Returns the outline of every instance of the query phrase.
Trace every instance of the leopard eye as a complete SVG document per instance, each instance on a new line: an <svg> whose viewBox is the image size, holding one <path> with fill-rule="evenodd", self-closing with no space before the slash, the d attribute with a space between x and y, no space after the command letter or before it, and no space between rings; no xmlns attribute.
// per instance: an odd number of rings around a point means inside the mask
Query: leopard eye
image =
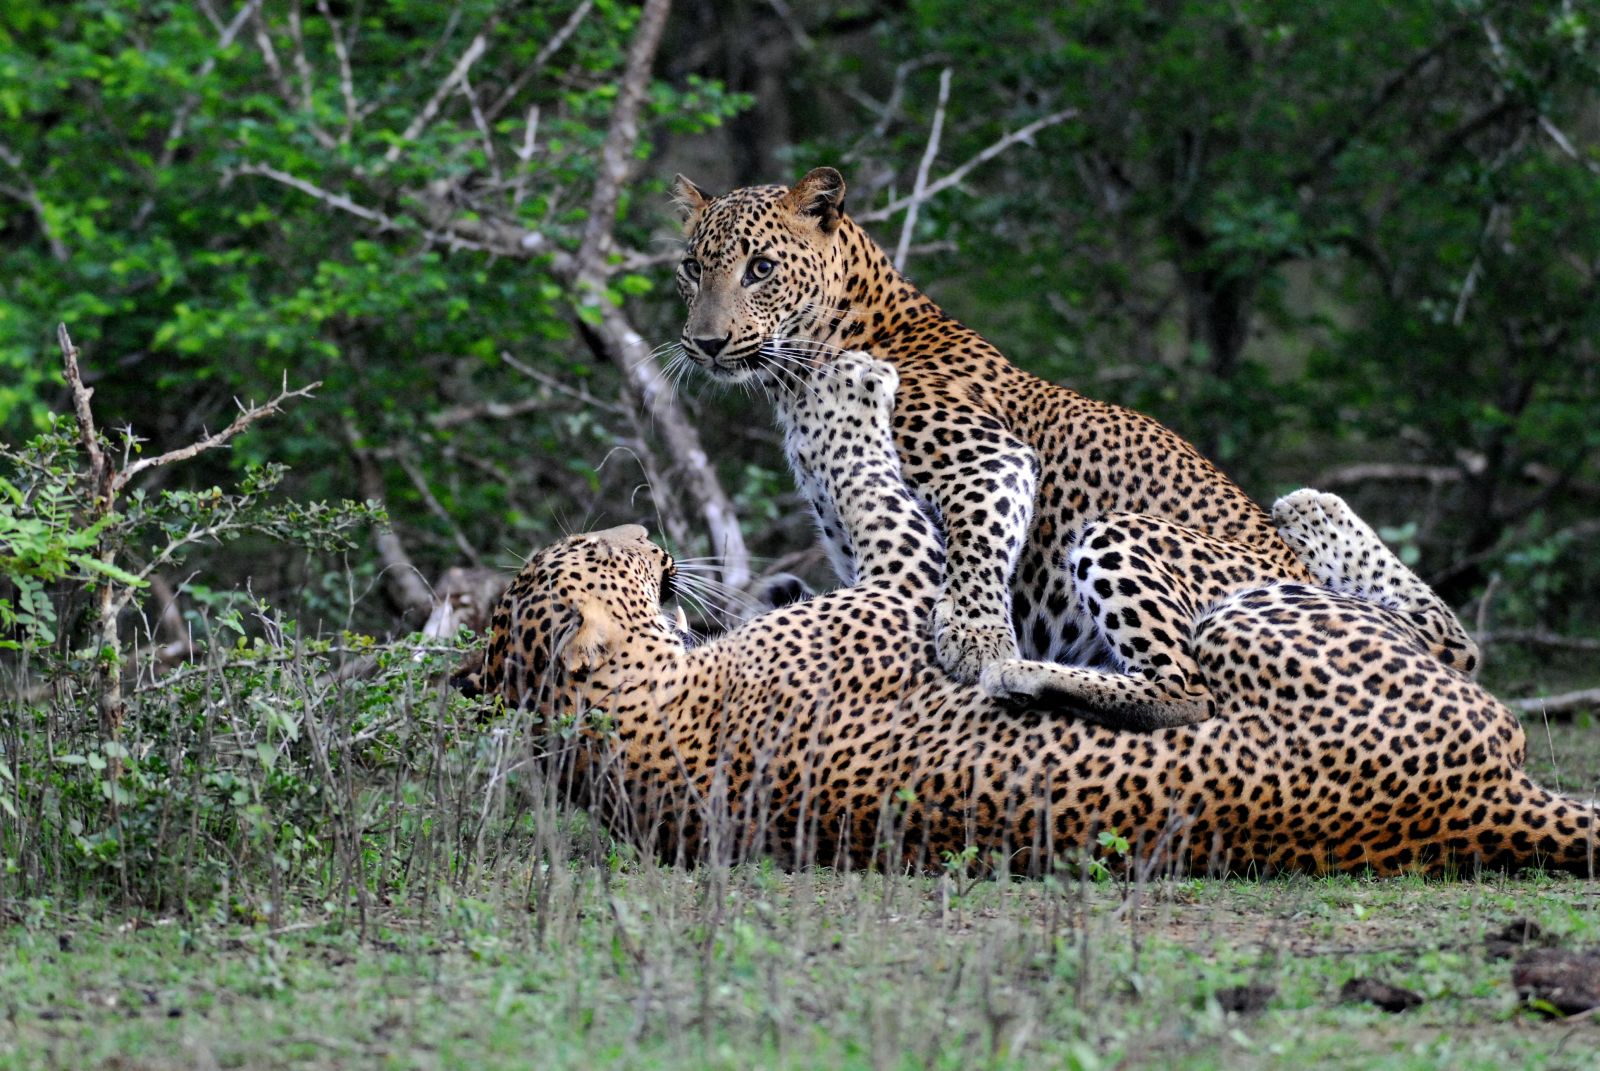
<svg viewBox="0 0 1600 1071"><path fill-rule="evenodd" d="M700 263L692 257L684 260L681 266L684 273L691 281L698 282L701 276L702 270Z"/></svg>
<svg viewBox="0 0 1600 1071"><path fill-rule="evenodd" d="M751 260L747 268L744 281L746 285L764 280L772 274L776 266L775 262L765 257L756 257Z"/></svg>

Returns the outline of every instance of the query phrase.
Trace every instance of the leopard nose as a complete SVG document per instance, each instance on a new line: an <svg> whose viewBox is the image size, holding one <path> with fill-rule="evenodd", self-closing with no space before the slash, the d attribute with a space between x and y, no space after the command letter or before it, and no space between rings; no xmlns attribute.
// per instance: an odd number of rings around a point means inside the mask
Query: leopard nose
<svg viewBox="0 0 1600 1071"><path fill-rule="evenodd" d="M731 338L731 333L720 338L694 338L690 339L691 344L709 358L715 358L726 346Z"/></svg>

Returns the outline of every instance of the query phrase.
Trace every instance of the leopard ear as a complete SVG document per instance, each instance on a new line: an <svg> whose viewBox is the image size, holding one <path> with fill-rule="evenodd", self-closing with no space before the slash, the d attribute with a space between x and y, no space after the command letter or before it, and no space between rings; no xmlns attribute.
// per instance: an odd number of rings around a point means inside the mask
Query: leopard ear
<svg viewBox="0 0 1600 1071"><path fill-rule="evenodd" d="M558 653L562 664L567 671L596 669L609 660L625 638L625 631L610 610L597 601L586 599L572 607L578 620L576 626Z"/></svg>
<svg viewBox="0 0 1600 1071"><path fill-rule="evenodd" d="M788 204L799 214L817 219L820 229L826 234L837 228L843 215L846 186L841 173L833 167L817 167L809 172L787 192Z"/></svg>
<svg viewBox="0 0 1600 1071"><path fill-rule="evenodd" d="M686 234L692 231L702 213L710 200L694 183L681 174L676 174L670 195L673 203L677 208L684 223Z"/></svg>

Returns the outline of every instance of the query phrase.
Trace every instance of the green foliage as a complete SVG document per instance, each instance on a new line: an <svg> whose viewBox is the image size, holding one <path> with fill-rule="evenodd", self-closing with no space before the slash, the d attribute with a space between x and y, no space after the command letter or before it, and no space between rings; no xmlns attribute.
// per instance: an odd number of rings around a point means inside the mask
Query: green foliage
<svg viewBox="0 0 1600 1071"><path fill-rule="evenodd" d="M856 210L874 205L874 174L905 175L927 137L939 66L956 72L936 174L1032 119L1071 107L1076 118L1041 131L1031 151L1014 149L923 209L916 239L959 247L918 259L910 273L1024 365L1092 394L1148 410L1199 443L1263 499L1352 460L1457 468L1462 480L1422 503L1410 483L1339 487L1383 522L1417 520L1419 563L1460 604L1536 532L1527 523L1540 510L1559 528L1593 510L1568 490L1600 478L1600 431L1592 417L1600 378L1600 155L1592 120L1600 89L1600 37L1582 6L1429 0L1340 2L1103 0L1050 6L919 0L903 20L884 19L878 40L896 61L911 63L901 116L889 115L882 140L861 139L856 128L821 136L800 158L845 153L856 159ZM888 99L885 67L839 59L828 73L859 98ZM1571 555L1553 564L1571 592L1593 588L1593 568Z"/></svg>
<svg viewBox="0 0 1600 1071"><path fill-rule="evenodd" d="M98 555L103 537L121 519L110 513L84 526L76 522L82 503L76 495L80 480L68 463L76 445L63 423L16 451L0 447L0 572L16 591L15 602L0 591L0 649L39 648L55 644L57 614L46 589L64 581L90 584L114 581L141 588L144 581Z"/></svg>
<svg viewBox="0 0 1600 1071"><path fill-rule="evenodd" d="M237 6L182 5L145 0L88 1L8 10L0 30L0 232L0 437L15 441L48 424L54 354L47 326L63 319L83 347L102 407L141 414L141 430L160 450L192 437L191 414L292 381L324 381L318 401L240 449L234 463L287 462L294 499L339 497L351 485L344 426L369 442L404 443L406 463L424 475L425 490L391 464L390 502L420 532L421 557L445 558L452 534L427 495L469 529L476 545L525 549L548 535L583 492L582 476L525 468L529 456L601 453L611 437L605 428L566 429L561 401L512 421L435 425L428 418L454 405L527 397L530 385L498 359L506 351L560 379L596 373L573 329L569 297L541 262L490 257L437 234L440 195L467 219L539 232L554 249L575 248L636 8L610 0L595 3L539 69L529 67L575 12L566 0L517 5L514 18L493 0L382 3L299 14L270 3L219 48ZM656 136L689 136L715 125L745 102L709 80L652 86L641 153ZM418 122L467 43L481 32L487 44L471 75L486 101L476 116L457 92L444 95L429 122ZM268 173L347 197L364 216L341 211ZM650 277L624 272L612 284L620 296L652 288ZM658 178L629 191L653 213L665 184ZM207 461L192 480L221 479Z"/></svg>

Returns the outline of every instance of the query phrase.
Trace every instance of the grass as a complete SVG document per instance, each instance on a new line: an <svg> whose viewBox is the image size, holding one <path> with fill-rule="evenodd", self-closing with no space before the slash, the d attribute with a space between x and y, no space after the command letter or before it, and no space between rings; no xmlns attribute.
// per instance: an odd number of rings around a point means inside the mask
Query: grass
<svg viewBox="0 0 1600 1071"><path fill-rule="evenodd" d="M0 943L0 1068L736 1068L1182 1067L1187 1071L1284 1067L1315 1062L1319 1068L1592 1068L1600 1065L1600 1021L1549 1021L1519 1006L1507 961L1489 957L1483 935L1515 917L1530 917L1567 946L1600 943L1600 883L1527 875L1456 881L1320 879L966 883L956 878L776 871L762 865L683 871L606 852L580 852L553 871L531 857L505 866L469 900L444 888L422 907L401 897L370 910L364 935L350 912L299 905L270 930L264 922L217 915L184 919L78 904L9 901ZM1572 791L1587 791L1600 778L1600 734L1585 726L1529 727L1531 762ZM1339 1001L1340 986L1351 977L1372 976L1420 993L1423 1006L1399 1015ZM1272 987L1263 1011L1224 1011L1217 992L1244 984Z"/></svg>

